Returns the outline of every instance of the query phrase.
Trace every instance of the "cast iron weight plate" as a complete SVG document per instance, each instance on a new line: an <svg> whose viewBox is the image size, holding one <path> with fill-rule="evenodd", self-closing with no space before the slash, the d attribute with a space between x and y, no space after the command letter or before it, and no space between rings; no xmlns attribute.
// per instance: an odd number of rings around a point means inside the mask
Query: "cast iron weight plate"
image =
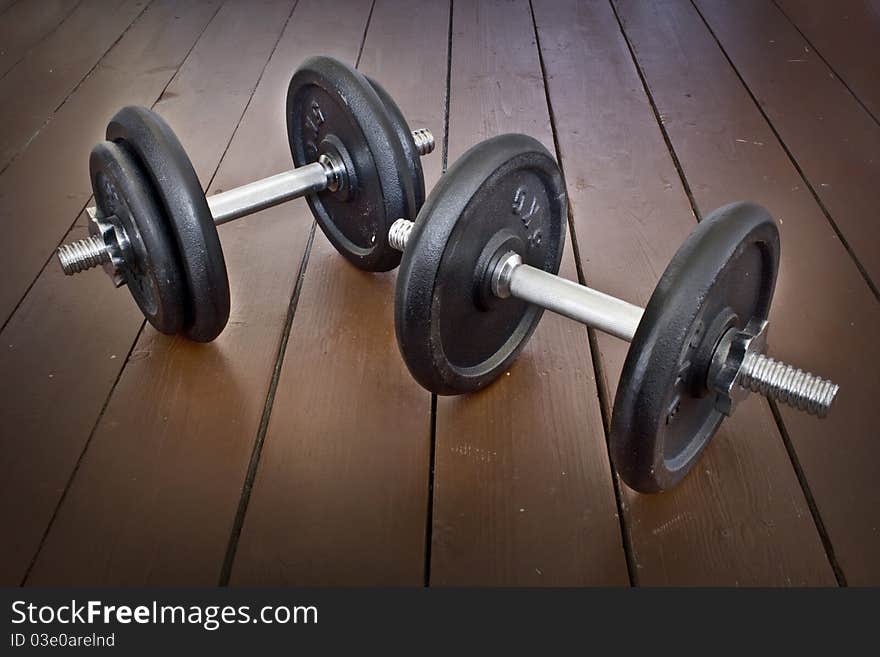
<svg viewBox="0 0 880 657"><path fill-rule="evenodd" d="M404 154L407 167L401 175L408 176L415 193L414 207L413 214L405 218L412 219L424 203L425 197L425 187L421 159L413 141L411 129L404 117L402 112L391 96L378 82L368 77L367 79L385 106L399 144Z"/></svg>
<svg viewBox="0 0 880 657"><path fill-rule="evenodd" d="M177 247L169 233L164 215L149 179L131 155L112 142L101 142L93 148L89 161L90 177L97 207L102 220L122 229L128 239L129 245L120 271L137 304L151 324L162 333L175 335L183 326L186 297L183 279L177 260Z"/></svg>
<svg viewBox="0 0 880 657"><path fill-rule="evenodd" d="M157 114L145 108L130 106L122 109L112 118L107 128L107 139L117 143L137 159L143 170L147 172L164 210L170 231L176 242L187 291L186 317L182 330L188 338L201 342L209 342L218 336L228 321L230 306L229 284L219 237L201 185L189 159L173 131Z"/></svg>
<svg viewBox="0 0 880 657"><path fill-rule="evenodd" d="M388 244L387 235L392 223L399 218L413 218L418 211L420 198L424 196L424 185L420 175L413 179L411 166L399 136L403 130L409 131L399 114L389 110L367 78L347 65L327 57L314 57L305 61L293 75L288 90L286 115L291 153L296 166L314 163L323 152L335 153L345 162L349 171L349 186L334 192L328 190L307 196L307 201L322 230L338 251L357 267L371 271L388 271L399 265L401 254Z"/></svg>
<svg viewBox="0 0 880 657"><path fill-rule="evenodd" d="M706 388L707 360L726 326L744 327L750 318L767 319L778 269L780 247L778 228L766 209L751 203L736 203L720 208L704 219L684 242L664 272L648 304L628 352L616 394L611 423L610 444L615 466L626 484L640 492L655 492L671 488L686 475L718 428L724 416L715 409L715 395Z"/></svg>
<svg viewBox="0 0 880 657"><path fill-rule="evenodd" d="M419 214L403 256L397 281L395 305L395 326L398 343L409 370L422 386L438 394L459 394L479 389L501 375L518 355L539 322L543 309L513 298L498 299L489 290L491 263L509 251L516 251L525 263L556 274L563 252L567 202L562 175L554 159L539 142L525 135L506 134L490 139L471 148L447 171L428 197Z"/></svg>

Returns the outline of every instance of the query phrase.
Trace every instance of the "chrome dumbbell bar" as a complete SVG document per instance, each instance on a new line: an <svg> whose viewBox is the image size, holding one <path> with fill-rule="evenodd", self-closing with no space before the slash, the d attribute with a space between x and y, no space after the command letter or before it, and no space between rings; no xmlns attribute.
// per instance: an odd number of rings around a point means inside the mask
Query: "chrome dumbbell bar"
<svg viewBox="0 0 880 657"><path fill-rule="evenodd" d="M215 225L221 225L297 198L325 190L334 191L344 184L346 173L344 166L341 162L327 154L322 154L316 162L274 175L206 197ZM71 275L98 266L110 260L111 254L108 246L97 235L61 245L58 250L58 257L64 274ZM432 133L426 129L418 129L411 132L418 153L423 156L433 152L435 142ZM89 215L94 217L94 208L88 208Z"/></svg>
<svg viewBox="0 0 880 657"><path fill-rule="evenodd" d="M840 387L832 382L769 357L765 355L767 322L751 323L741 330L731 329L722 337L714 352L709 373L708 387L718 393L717 410L729 415L737 401L750 391L758 393L819 417L826 416ZM492 274L491 289L498 298L514 297L557 313L629 342L633 340L644 311L638 306L523 263L520 255L511 252L499 261ZM389 244L403 252L414 225L412 221L400 219L393 224L389 234Z"/></svg>

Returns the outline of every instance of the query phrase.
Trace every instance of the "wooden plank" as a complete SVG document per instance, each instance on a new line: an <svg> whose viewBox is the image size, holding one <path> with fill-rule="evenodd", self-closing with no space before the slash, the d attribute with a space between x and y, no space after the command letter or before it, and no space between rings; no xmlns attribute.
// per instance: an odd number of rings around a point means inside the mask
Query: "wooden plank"
<svg viewBox="0 0 880 657"><path fill-rule="evenodd" d="M5 15L6 11L16 4L17 4L18 0L0 0L0 13Z"/></svg>
<svg viewBox="0 0 880 657"><path fill-rule="evenodd" d="M126 292L114 289L99 269L71 279L64 276L53 259L42 272L0 335L0 371L18 373L15 377L0 377L0 522L17 529L0 546L0 582L8 585L20 583L108 395L142 324L142 316ZM0 206L4 215L10 201L23 207L26 201L39 221L17 221L35 228L53 211L65 212L70 222L89 198L87 156L93 142L86 142L80 130L96 140L103 138L103 127L113 111L114 96L108 79L103 104L94 98L98 116L90 116L88 101L73 116L60 116L55 153L40 146L44 159L31 162L27 171L13 174L21 185L21 200L7 196ZM130 46L125 38L118 47L139 51L153 40L167 49L145 56L142 65L175 66L173 56L181 63L217 9L218 3L187 3L186 7L168 3L158 5L130 35L136 41ZM151 75L122 86L117 102L153 103L174 73L169 69L163 76ZM86 234L83 215L65 239L76 239ZM57 174L48 187L39 171L40 164ZM65 196L76 190L74 203ZM63 160L56 168L50 158Z"/></svg>
<svg viewBox="0 0 880 657"><path fill-rule="evenodd" d="M783 247L781 267L771 318L771 349L777 357L834 379L842 388L829 419L821 421L783 406L780 410L785 429L810 488L840 568L848 583L866 584L880 582L880 531L880 490L876 485L880 471L876 455L876 428L880 423L880 409L875 401L880 381L868 364L880 362L880 344L875 340L880 311L873 295L772 132L715 43L693 6L684 2L666 2L651 6L623 1L618 5L627 32L701 213L736 199L751 199L767 207L780 223ZM736 141L746 135L764 147Z"/></svg>
<svg viewBox="0 0 880 657"><path fill-rule="evenodd" d="M7 449L16 455L3 484L3 499L11 502L3 507L2 518L20 528L13 542L4 545L2 564L10 569L2 578L19 582L24 569L18 561L31 558L81 451L142 324L141 315L124 290L115 291L101 271L90 272L73 280L63 277L54 262L42 274L2 334L3 344L10 343L10 353L0 354L0 367L23 371L23 376L14 382L0 382L5 397L0 404L0 417L11 417L19 433L3 437L4 446L14 439L17 445ZM210 127L199 147L189 151L196 167L206 181L210 178L235 127L271 47L271 40L262 53L243 48L236 66L221 60L216 69L191 59L180 71L158 107L167 118L180 118L180 126L186 129L188 123ZM232 99L203 108L204 94L220 85ZM220 30L240 27L240 16L221 17L217 21ZM14 507L12 490L34 501L30 505ZM216 55L208 48L200 46L194 52L193 58ZM82 220L67 238L74 239L85 234ZM39 363L32 375L22 364ZM222 73L224 82L214 80Z"/></svg>
<svg viewBox="0 0 880 657"><path fill-rule="evenodd" d="M0 139L0 171L4 170L29 144L70 94L146 7L145 0L84 0L58 28L37 48L32 51L0 80L0 125L4 126ZM43 4L27 2L17 6L39 7Z"/></svg>
<svg viewBox="0 0 880 657"><path fill-rule="evenodd" d="M875 291L880 279L880 223L864 219L880 215L880 194L875 187L880 175L880 126L864 109L770 0L752 0L733 4L710 0L698 2L697 7L754 96L760 99L761 107L805 176L806 180L829 212L843 239L873 282ZM880 79L880 56L875 61L875 71Z"/></svg>
<svg viewBox="0 0 880 657"><path fill-rule="evenodd" d="M0 25L0 78L23 58L28 51L39 43L65 20L72 10L76 8L79 0L47 0L43 2L30 2L20 3L14 7L10 7L10 11L4 15ZM0 13L4 8L0 6Z"/></svg>
<svg viewBox="0 0 880 657"><path fill-rule="evenodd" d="M533 5L563 165L566 174L583 273L590 285L643 306L670 259L694 226L695 218L610 4L544 1ZM622 486L635 580L637 584L698 585L833 583L833 576L807 505L768 405L753 398L725 423L694 472L680 486L660 496L641 496ZM609 415L629 344L597 331L596 335L606 410Z"/></svg>
<svg viewBox="0 0 880 657"><path fill-rule="evenodd" d="M299 266L311 228L305 203L292 203L220 230L231 280L233 307L229 325L217 341L204 346L162 336L147 327L140 337L100 421L34 567L29 583L156 584L217 584L254 442L260 422ZM301 60L317 51L353 60L360 44L370 6L359 2L337 6L339 20L326 21L326 5L318 0L300 0L285 27L286 5L269 4L258 12L243 0L218 15L228 19L211 25L193 58L202 68L190 78L210 85L204 94L192 88L198 106L237 104L240 111L250 92L226 86L225 78L242 65L242 50L253 53L262 47L264 60L283 27L284 29L210 188L212 194L291 166L284 126L283 101L291 72ZM206 148L215 149L215 163L229 135L215 141L210 125L189 107L184 115L170 121L179 130L190 153ZM239 81L254 84L259 71L253 69ZM230 48L229 34L241 35L236 48Z"/></svg>
<svg viewBox="0 0 880 657"><path fill-rule="evenodd" d="M880 39L880 4L875 0L837 0L833 2L818 0L773 0L810 42L812 46L872 114L875 120L880 120L880 77L877 66L877 44Z"/></svg>
<svg viewBox="0 0 880 657"><path fill-rule="evenodd" d="M13 528L0 543L0 582L4 586L20 585L92 429L143 320L141 314L126 292L115 289L100 271L81 275L82 280L70 281L57 266L50 266L42 273L0 336L0 369L4 374L0 381L0 523ZM87 236L84 220L68 233L70 240Z"/></svg>
<svg viewBox="0 0 880 657"><path fill-rule="evenodd" d="M629 583L586 329L548 313L511 371L484 391L463 397L437 399L431 583L445 585L619 585ZM504 132L523 132L540 139L553 153L554 145L533 24L528 2L455 3L453 18L451 97L449 120L449 162L479 140ZM561 271L562 276L577 278L569 240Z"/></svg>
<svg viewBox="0 0 880 657"><path fill-rule="evenodd" d="M421 585L424 580L432 398L412 380L399 354L393 330L394 273L369 275L344 262L318 229L297 305L259 467L236 557L232 581L238 585ZM411 126L431 128L439 145L443 143L449 5L424 0L403 5L392 0L381 0L374 5L359 68L382 84L397 101ZM441 153L424 158L426 186L430 189L441 173Z"/></svg>
<svg viewBox="0 0 880 657"><path fill-rule="evenodd" d="M8 243L16 243L16 258L4 259L0 267L0 326L4 325L15 307L23 297L90 196L87 162L90 148L103 137L107 121L118 108L126 104L151 105L170 80L201 31L219 7L219 0L207 0L182 5L172 0L157 0L115 46L30 144L29 148L0 175L0 226ZM24 220L38 216L40 221Z"/></svg>

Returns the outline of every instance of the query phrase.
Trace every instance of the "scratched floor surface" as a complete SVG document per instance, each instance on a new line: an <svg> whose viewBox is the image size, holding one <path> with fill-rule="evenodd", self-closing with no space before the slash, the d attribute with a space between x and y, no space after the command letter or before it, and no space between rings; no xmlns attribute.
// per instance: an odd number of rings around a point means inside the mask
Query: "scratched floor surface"
<svg viewBox="0 0 880 657"><path fill-rule="evenodd" d="M880 35L880 2L771 0L458 1L336 0L332 18L321 0L14 0L0 3L0 226L8 256L0 260L0 518L0 585L877 585L880 581L880 341L880 223L880 76L875 48ZM683 484L664 495L637 495L618 479L609 461L605 432L627 345L559 317L546 316L519 360L499 381L478 395L435 399L411 380L398 352L392 326L395 275L357 272L335 253L300 200L220 228L234 298L230 323L217 342L201 346L166 337L146 326L126 291L114 289L99 270L66 279L52 256L60 241L83 236L90 197L87 155L117 108L131 103L155 108L176 130L209 194L288 168L283 105L287 83L297 64L314 53L338 57L383 83L412 124L432 129L440 147L424 161L429 190L446 167L477 141L502 132L528 132L556 153L566 175L572 214L562 274L644 305L667 262L699 218L723 203L746 198L767 206L780 223L783 255L771 321L774 354L834 379L842 388L831 416L822 422L753 397L726 423Z"/></svg>

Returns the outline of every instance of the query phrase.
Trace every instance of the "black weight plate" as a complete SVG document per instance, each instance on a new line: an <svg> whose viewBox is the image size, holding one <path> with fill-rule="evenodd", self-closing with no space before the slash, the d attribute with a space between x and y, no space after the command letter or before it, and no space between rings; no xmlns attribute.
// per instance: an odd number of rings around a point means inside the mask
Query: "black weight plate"
<svg viewBox="0 0 880 657"><path fill-rule="evenodd" d="M124 265L119 270L137 304L149 322L162 333L176 334L183 326L186 290L177 260L177 248L169 234L163 210L156 199L150 180L130 154L112 142L101 142L93 148L89 161L90 177L97 208L103 221L121 228L129 241L124 254Z"/></svg>
<svg viewBox="0 0 880 657"><path fill-rule="evenodd" d="M391 122L394 133L397 137L407 165L405 172L411 179L411 184L415 192L414 213L404 218L412 219L424 203L425 195L425 187L421 159L412 137L412 132L402 112L391 96L381 85L371 78L366 77L384 104Z"/></svg>
<svg viewBox="0 0 880 657"><path fill-rule="evenodd" d="M765 209L752 203L736 203L719 208L702 221L679 249L662 276L646 308L627 355L615 398L610 434L612 456L619 474L630 487L642 492L655 492L672 487L691 469L724 417L715 407L715 395L705 390L705 369L695 364L706 351L704 341L719 338L712 328L729 315L734 325L743 328L750 318L765 319L769 313L779 261L779 237L776 223Z"/></svg>
<svg viewBox="0 0 880 657"><path fill-rule="evenodd" d="M342 63L328 57L316 57L308 60L295 72L289 84L286 109L289 144L295 165L300 166L317 161L319 155L329 149L343 150L350 167L349 188L334 192L327 190L307 196L307 201L323 232L342 255L359 268L371 271L385 271L396 268L402 255L388 244L387 237L391 224L400 217L413 218L419 209L419 192L410 173L406 155L395 130L395 121L376 91L362 74Z"/></svg>
<svg viewBox="0 0 880 657"><path fill-rule="evenodd" d="M458 394L479 389L498 377L518 355L539 322L543 309L513 298L498 299L485 294L488 255L516 250L525 263L556 274L563 252L567 202L561 173L554 159L540 143L525 135L507 134L490 139L471 148L447 171L428 197L417 218L402 260L396 288L395 325L398 343L409 370L422 386L438 394Z"/></svg>
<svg viewBox="0 0 880 657"><path fill-rule="evenodd" d="M219 335L228 321L230 306L229 284L219 237L198 178L186 153L170 127L155 113L145 108L130 106L122 109L112 118L107 128L107 137L134 155L149 176L165 210L165 214L176 242L182 270L185 275L188 297L185 322L182 331L190 339L201 342L211 341Z"/></svg>

